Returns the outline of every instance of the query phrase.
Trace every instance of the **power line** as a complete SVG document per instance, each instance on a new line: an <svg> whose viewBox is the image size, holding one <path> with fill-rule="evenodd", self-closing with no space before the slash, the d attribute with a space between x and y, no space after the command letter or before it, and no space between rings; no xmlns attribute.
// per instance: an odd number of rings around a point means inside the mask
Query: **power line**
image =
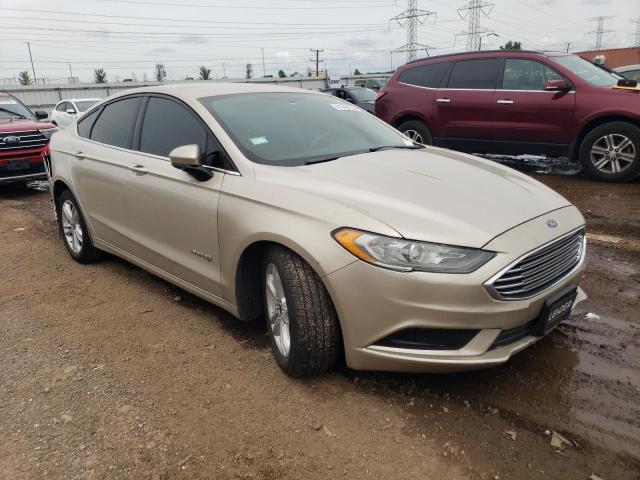
<svg viewBox="0 0 640 480"><path fill-rule="evenodd" d="M245 6L241 5L207 4L176 3L164 2L154 2L135 0L97 0L104 2L128 4L153 6L151 7L162 6L193 7L200 8L211 8L248 9L255 10L259 9L266 10L325 10L363 8L388 8L389 4L384 5L365 3L349 5L342 5L338 6L334 5L318 6L308 7L310 6L283 7L285 6L261 5Z"/></svg>
<svg viewBox="0 0 640 480"><path fill-rule="evenodd" d="M424 24L427 18L432 15L436 16L436 12L418 9L417 0L408 0L407 10L391 18L390 22L396 22L403 28L406 23L407 37L407 41L405 45L394 50L394 53L406 52L407 56L407 62L411 61L416 59L418 49L424 49L427 54L430 47L426 45L418 43L418 24Z"/></svg>
<svg viewBox="0 0 640 480"><path fill-rule="evenodd" d="M495 4L491 3L487 3L480 0L468 0L465 6L458 9L459 16L463 19L468 18L468 30L458 34L458 36L467 36L466 50L471 51L476 51L481 49L481 36L487 34L492 34L494 30L485 29L481 28L481 16L488 16Z"/></svg>
<svg viewBox="0 0 640 480"><path fill-rule="evenodd" d="M604 29L605 22L611 20L614 16L601 16L597 17L593 17L589 19L592 22L596 22L596 29L587 33L595 36L595 51L601 50L602 46L602 42L604 34L612 32L612 30L608 30Z"/></svg>

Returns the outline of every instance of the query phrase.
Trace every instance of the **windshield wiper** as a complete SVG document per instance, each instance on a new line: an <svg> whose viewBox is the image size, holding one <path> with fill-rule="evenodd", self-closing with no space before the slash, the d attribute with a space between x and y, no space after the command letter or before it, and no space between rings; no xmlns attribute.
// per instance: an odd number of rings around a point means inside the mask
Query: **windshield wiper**
<svg viewBox="0 0 640 480"><path fill-rule="evenodd" d="M387 145L376 147L371 148L370 147L369 152L374 152L383 150L388 149L411 149L411 150L424 148L424 146L415 144L413 145Z"/></svg>
<svg viewBox="0 0 640 480"><path fill-rule="evenodd" d="M313 160L306 161L305 160L304 165L310 165L314 164L327 162L335 160L342 157L328 157L330 158L325 158Z"/></svg>
<svg viewBox="0 0 640 480"><path fill-rule="evenodd" d="M14 116L27 119L25 118L29 118L23 115L12 111L4 108L0 107L0 111L3 112L9 113L12 116Z"/></svg>

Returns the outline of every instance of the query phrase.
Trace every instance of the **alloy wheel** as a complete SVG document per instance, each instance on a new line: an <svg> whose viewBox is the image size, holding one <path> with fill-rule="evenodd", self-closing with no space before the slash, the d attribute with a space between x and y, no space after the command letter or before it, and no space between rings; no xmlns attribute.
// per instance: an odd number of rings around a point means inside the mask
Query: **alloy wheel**
<svg viewBox="0 0 640 480"><path fill-rule="evenodd" d="M63 231L67 244L72 251L77 254L82 250L83 242L83 234L78 211L75 205L69 200L65 200L62 206L61 216Z"/></svg>
<svg viewBox="0 0 640 480"><path fill-rule="evenodd" d="M413 141L417 143L422 144L424 143L423 139L421 135L418 131L411 129L407 130L406 129L403 133Z"/></svg>
<svg viewBox="0 0 640 480"><path fill-rule="evenodd" d="M266 270L266 279L265 283L267 310L269 325L275 344L279 352L284 358L288 357L290 350L290 322L286 298L281 278L276 267L273 263L268 263Z"/></svg>
<svg viewBox="0 0 640 480"><path fill-rule="evenodd" d="M607 174L616 174L624 171L632 165L636 157L636 147L631 139L622 134L607 134L595 141L591 148L590 155L591 161L598 170Z"/></svg>

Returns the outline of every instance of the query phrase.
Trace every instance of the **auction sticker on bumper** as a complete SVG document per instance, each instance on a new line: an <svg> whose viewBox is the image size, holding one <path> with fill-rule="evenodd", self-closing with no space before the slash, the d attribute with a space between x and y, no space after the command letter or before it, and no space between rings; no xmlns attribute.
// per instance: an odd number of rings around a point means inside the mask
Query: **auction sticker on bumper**
<svg viewBox="0 0 640 480"><path fill-rule="evenodd" d="M573 285L567 287L546 301L532 334L540 336L547 334L561 322L569 317L571 312L572 307L577 295L577 287Z"/></svg>

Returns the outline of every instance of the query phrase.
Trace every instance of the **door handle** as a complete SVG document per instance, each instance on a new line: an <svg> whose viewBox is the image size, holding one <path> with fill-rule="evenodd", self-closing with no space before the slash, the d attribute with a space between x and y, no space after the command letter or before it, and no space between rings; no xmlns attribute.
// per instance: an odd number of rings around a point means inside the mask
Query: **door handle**
<svg viewBox="0 0 640 480"><path fill-rule="evenodd" d="M436 98L436 102L439 103L449 103L452 101L448 98Z"/></svg>
<svg viewBox="0 0 640 480"><path fill-rule="evenodd" d="M500 104L513 104L514 102L513 100L507 99L500 99L502 100L497 100L497 103Z"/></svg>
<svg viewBox="0 0 640 480"><path fill-rule="evenodd" d="M147 173L148 171L147 167L144 166L139 164L134 164L129 166L129 169L136 173L138 175L143 175Z"/></svg>
<svg viewBox="0 0 640 480"><path fill-rule="evenodd" d="M84 158L84 152L80 151L78 151L72 154L75 158L79 160L83 160Z"/></svg>

